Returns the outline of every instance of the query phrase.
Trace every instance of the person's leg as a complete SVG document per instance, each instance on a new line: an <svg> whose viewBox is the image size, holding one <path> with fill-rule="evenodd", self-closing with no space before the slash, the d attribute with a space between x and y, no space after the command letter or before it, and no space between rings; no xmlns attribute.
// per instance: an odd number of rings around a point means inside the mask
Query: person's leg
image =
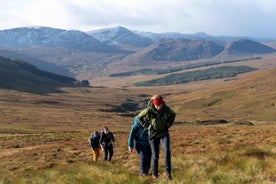
<svg viewBox="0 0 276 184"><path fill-rule="evenodd" d="M168 178L171 179L171 159L170 144L170 139L169 134L168 134L164 136L161 140L163 148L164 154L164 156L165 170Z"/></svg>
<svg viewBox="0 0 276 184"><path fill-rule="evenodd" d="M113 145L112 144L108 146L110 147L108 148L109 150L109 154L108 161L111 161L113 154Z"/></svg>
<svg viewBox="0 0 276 184"><path fill-rule="evenodd" d="M151 150L150 146L145 146L145 151L146 149L145 154L145 169L147 174L148 174L150 169L151 163Z"/></svg>
<svg viewBox="0 0 276 184"><path fill-rule="evenodd" d="M108 154L109 150L108 151L108 146L104 146L104 160L107 161Z"/></svg>
<svg viewBox="0 0 276 184"><path fill-rule="evenodd" d="M160 138L155 138L151 140L150 139L150 143L152 155L152 173L153 177L156 177L154 178L158 177L158 166L159 154L160 142Z"/></svg>
<svg viewBox="0 0 276 184"><path fill-rule="evenodd" d="M94 162L96 162L98 160L99 156L100 149L98 146L96 149L95 147L94 154Z"/></svg>
<svg viewBox="0 0 276 184"><path fill-rule="evenodd" d="M144 146L140 144L136 144L136 148L138 155L139 153L140 165L140 170L141 174L145 175L147 174L146 165L146 161L145 163L146 159L145 161L146 158Z"/></svg>
<svg viewBox="0 0 276 184"><path fill-rule="evenodd" d="M95 154L96 156L95 150L94 150L91 148L93 160L95 163L95 156L96 158Z"/></svg>

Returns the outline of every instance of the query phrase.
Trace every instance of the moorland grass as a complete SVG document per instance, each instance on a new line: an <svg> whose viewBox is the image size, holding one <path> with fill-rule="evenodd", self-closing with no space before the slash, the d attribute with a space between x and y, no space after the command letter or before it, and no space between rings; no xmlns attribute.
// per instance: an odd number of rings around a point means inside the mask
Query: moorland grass
<svg viewBox="0 0 276 184"><path fill-rule="evenodd" d="M134 117L124 116L116 110L130 100L138 103L137 107L143 107L147 97L154 93L160 93L167 94L166 101L171 107L177 111L176 123L170 130L172 158L172 170L173 180L169 183L182 184L252 184L271 184L276 182L276 148L276 129L275 118L271 115L267 118L262 118L262 112L254 114L247 114L254 111L255 107L261 112L263 105L256 105L255 97L262 98L261 104L270 104L276 97L270 95L272 86L276 82L271 80L270 86L266 76L263 80L251 82L255 85L260 84L259 96L254 96L250 85L244 86L240 84L204 91L193 93L182 92L177 88L167 89L169 88L147 89L77 88L65 89L66 93L59 94L37 95L6 90L0 90L0 147L0 183L6 184L13 183L118 183L167 183L164 173L163 154L161 150L159 167L160 177L157 181L149 177L138 176L139 166L139 159L136 153L129 153L127 149L127 138ZM115 137L114 156L111 163L104 162L102 151L98 163L93 163L90 149L87 139L92 131L101 129L104 124L113 131ZM226 117L228 123L220 124L207 124L185 123L181 122L196 122L196 120L224 119ZM275 106L269 105L268 110L269 114L275 114ZM234 123L237 121L251 120L252 124ZM132 114L139 113L139 109L127 112ZM245 104L255 104L254 108L243 105Z"/></svg>

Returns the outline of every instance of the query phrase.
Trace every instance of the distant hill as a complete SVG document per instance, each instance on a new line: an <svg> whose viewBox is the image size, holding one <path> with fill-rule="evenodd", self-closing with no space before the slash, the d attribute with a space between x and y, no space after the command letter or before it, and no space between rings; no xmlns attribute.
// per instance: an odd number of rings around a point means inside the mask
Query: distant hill
<svg viewBox="0 0 276 184"><path fill-rule="evenodd" d="M59 55L51 54L52 55L52 59L46 60L44 59L48 59L44 56L48 54L48 52L46 48L35 48L37 49L31 48L16 48L18 49L12 48L1 48L0 46L0 56L7 58L13 59L18 58L28 62L28 63L33 65L42 70L48 71L54 73L70 77L76 77L74 76L76 75L69 71L69 68L59 65L55 62L49 62L51 61L56 57L60 57ZM41 53L43 57L37 57L36 53L38 52L39 52ZM55 48L56 52L63 53L59 50L61 50L61 48ZM34 52L29 52L29 50L31 50Z"/></svg>
<svg viewBox="0 0 276 184"><path fill-rule="evenodd" d="M45 27L19 27L21 28L17 28L2 30L0 30L0 45L6 47L12 47L16 48L21 47L28 47L37 46L42 44L46 42L46 40L47 40L55 35L63 32L67 30L53 28Z"/></svg>
<svg viewBox="0 0 276 184"><path fill-rule="evenodd" d="M201 40L190 40L184 39L178 38L180 39L162 39L148 47L126 58L128 61L128 63L132 63L135 65L142 65L152 63L158 63L158 61L184 61L195 60L199 59L210 58L218 54L223 51L224 47L215 43Z"/></svg>
<svg viewBox="0 0 276 184"><path fill-rule="evenodd" d="M208 60L217 60L222 61L231 60L248 59L248 56L259 57L254 54L260 54L275 53L274 49L258 42L241 37L227 36L212 36L202 32L193 34L171 33L140 33L136 31L131 31L124 27L119 27L103 29L86 32L75 30L67 30L48 27L25 27L10 29L0 30L0 55L9 58L21 58L41 69L79 79L87 79L91 80L96 77L106 77L110 74L138 70L146 67L150 69L155 69L157 63L159 68L164 68L175 64L180 65L180 62L195 61L204 62Z"/></svg>
<svg viewBox="0 0 276 184"><path fill-rule="evenodd" d="M223 55L244 55L261 54L265 54L272 53L276 52L276 50L272 48L262 44L261 43L246 39L242 39L240 40L234 41L229 43L225 48L223 53L220 54Z"/></svg>
<svg viewBox="0 0 276 184"><path fill-rule="evenodd" d="M73 78L63 76L48 72L37 69L36 67L21 60L13 60L6 58L0 56L0 88L11 89L33 93L42 93L61 92L58 88L63 87L70 87L74 86L77 81Z"/></svg>
<svg viewBox="0 0 276 184"><path fill-rule="evenodd" d="M120 26L118 27L106 29L103 29L92 31L87 32L87 33L103 43L110 45L127 48L128 47L145 47L151 45L153 42L150 38L139 35L123 27Z"/></svg>
<svg viewBox="0 0 276 184"><path fill-rule="evenodd" d="M203 32L198 32L194 34L186 34L174 32L161 33L143 32L135 32L138 34L142 36L147 37L155 41L166 38L182 38L192 40L200 40L211 41L223 45L231 41L233 41L241 39L249 39L254 40L254 38L247 37L229 36L213 36Z"/></svg>
<svg viewBox="0 0 276 184"><path fill-rule="evenodd" d="M270 47L274 49L276 49L276 41L272 42L268 42L264 43L265 45Z"/></svg>
<svg viewBox="0 0 276 184"><path fill-rule="evenodd" d="M65 30L46 27L24 27L20 28L17 28L5 30L0 30L0 46L5 47L19 48L28 47L60 47L73 49L78 50L86 51L105 52L120 52L117 48L105 45L96 39L89 35L83 32L76 30Z"/></svg>

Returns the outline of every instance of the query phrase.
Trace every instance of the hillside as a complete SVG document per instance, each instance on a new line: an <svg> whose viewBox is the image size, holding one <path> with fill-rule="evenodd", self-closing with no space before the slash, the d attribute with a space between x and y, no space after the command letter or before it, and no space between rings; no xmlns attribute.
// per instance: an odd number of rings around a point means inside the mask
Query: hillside
<svg viewBox="0 0 276 184"><path fill-rule="evenodd" d="M216 44L212 42L210 42L199 40L175 39L161 39L161 40L142 50L124 59L128 61L128 64L137 65L150 65L154 63L158 63L162 64L162 62L167 61L187 61L208 58L213 57L223 51L224 47Z"/></svg>
<svg viewBox="0 0 276 184"><path fill-rule="evenodd" d="M168 100L178 113L178 118L184 121L188 121L212 119L225 119L228 121L245 123L246 121L259 122L267 121L275 122L276 107L276 69L253 72L238 80L227 81L215 87L196 91L191 93L181 93L169 96Z"/></svg>
<svg viewBox="0 0 276 184"><path fill-rule="evenodd" d="M76 81L75 79L63 76L48 72L37 69L36 67L21 60L13 60L5 58L0 56L0 88L8 89L12 89L20 91L24 91L34 93L40 93L61 92L58 88L66 86L71 87L75 85Z"/></svg>
<svg viewBox="0 0 276 184"><path fill-rule="evenodd" d="M176 84L180 84L192 82L196 81L209 80L213 79L228 78L237 76L239 74L248 72L256 70L255 68L251 68L246 66L222 66L220 67L212 68L204 70L198 70L190 72L186 72L174 74L171 74L164 77L146 81L135 83L135 85L140 86L163 86Z"/></svg>
<svg viewBox="0 0 276 184"><path fill-rule="evenodd" d="M189 183L255 183L262 184L275 183L275 166L276 162L275 137L276 120L275 113L275 69L254 72L234 81L220 82L215 85L205 81L208 88L191 89L194 84L165 87L137 88L112 88L104 87L82 88L66 88L64 94L56 94L40 95L9 90L0 89L0 143L1 147L0 156L0 183L95 183L112 183L116 184L129 183L150 183L155 184L168 183L164 176L163 151L160 155L160 177L157 181L150 176L143 177L136 174L139 169L139 158L136 152L130 153L127 148L127 140L134 116L145 106L149 97L153 94L159 93L163 95L167 104L175 110L177 114L175 123L170 129L173 176L172 184ZM104 126L108 126L115 136L114 155L111 162L103 162L103 152L100 152L100 159L96 163L92 161L91 149L87 140L91 132L95 130L99 130ZM113 82L115 86L119 83Z"/></svg>
<svg viewBox="0 0 276 184"><path fill-rule="evenodd" d="M266 45L276 50L276 41L272 41L274 42L269 42L263 43Z"/></svg>
<svg viewBox="0 0 276 184"><path fill-rule="evenodd" d="M119 73L143 69L147 67L148 69L165 68L190 62L206 62L215 61L215 62L244 59L255 57L260 54L268 54L275 53L274 49L251 40L246 39L236 40L240 37L218 37L209 35L205 33L199 33L188 35L177 33L159 33L161 34L150 33L143 35L120 26L118 27L84 32L77 30L66 30L47 27L24 27L5 30L0 30L0 55L9 58L20 58L34 65L40 69L83 80L89 79L92 83L96 77L107 77L113 73ZM152 41L151 36L157 37Z"/></svg>
<svg viewBox="0 0 276 184"><path fill-rule="evenodd" d="M275 53L276 51L276 50L270 47L265 45L251 40L245 39L241 39L236 41L231 42L225 47L224 51L219 55L245 55L262 54Z"/></svg>

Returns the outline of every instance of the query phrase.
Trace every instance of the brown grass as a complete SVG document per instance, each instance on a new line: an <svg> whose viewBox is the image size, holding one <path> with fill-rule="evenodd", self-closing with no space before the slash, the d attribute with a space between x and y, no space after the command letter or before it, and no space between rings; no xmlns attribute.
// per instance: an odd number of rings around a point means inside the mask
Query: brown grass
<svg viewBox="0 0 276 184"><path fill-rule="evenodd" d="M187 85L181 85L155 88L107 88L99 87L62 89L66 92L61 94L37 95L7 90L0 90L0 183L92 183L96 181L100 183L166 183L165 179L161 176L156 182L149 177L145 178L135 175L139 168L138 154L127 152L127 138L134 116L145 106L147 98L154 94L159 93L166 96L165 100L177 113L176 122L170 131L171 139L173 175L173 183L276 183L276 152L275 148L276 144L275 103L276 99L275 88L275 70L253 73L235 81L224 82L220 80L207 81L201 89L201 82L194 84L195 88ZM112 163L106 163L100 160L96 163L92 162L91 150L87 141L90 132L100 129L103 125L108 126L114 133L116 141L114 158ZM196 124L196 120L216 120L225 118L229 123L224 124L202 125ZM136 102L140 110L124 112L122 104L128 101ZM163 174L163 153L160 157L160 173ZM211 84L207 89L206 84Z"/></svg>

